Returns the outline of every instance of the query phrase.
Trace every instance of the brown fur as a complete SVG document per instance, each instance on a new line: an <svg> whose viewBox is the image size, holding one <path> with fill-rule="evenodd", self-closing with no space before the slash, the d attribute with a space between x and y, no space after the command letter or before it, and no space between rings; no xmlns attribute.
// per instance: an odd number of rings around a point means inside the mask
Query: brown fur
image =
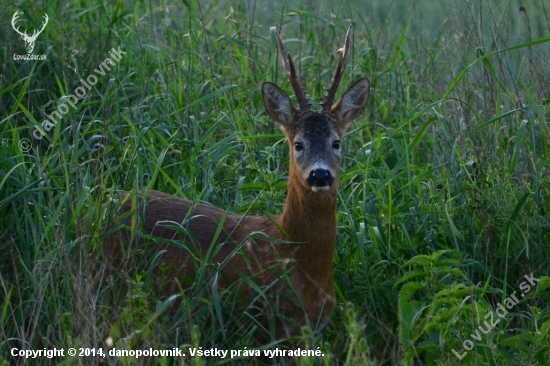
<svg viewBox="0 0 550 366"><path fill-rule="evenodd" d="M163 273L165 285L161 290L165 298L177 292L179 288L187 289L195 278L195 267L191 260L192 255L204 255L210 247L219 224L224 219L223 228L215 242L215 249L220 250L210 259L211 263L221 263L230 255L235 255L224 268L218 281L221 288L227 288L240 279L238 271L250 277L260 286L269 286L283 275L283 269L289 274L292 290L284 285L273 286L268 294L270 299L277 302L277 311L292 320L289 324L283 324L276 337L295 336L300 326L308 322L313 326L326 323L335 303L332 265L336 236L336 187L320 194L299 186L290 185L287 203L282 215L273 217L248 216L244 217L200 203L193 208L193 202L157 191L151 191L145 201L140 197L135 212L139 212L135 229L136 233L141 233L140 221L151 238L168 239L164 244L161 239L149 244L139 236L132 243L130 230L122 229L109 236L105 244L107 256L117 270L125 268L125 258L141 250L147 251L146 258L152 258L159 250L166 250L160 260L169 266L169 270ZM118 214L125 217L122 221L130 228L132 221L132 205L130 197L126 196ZM295 244L265 240L258 234L251 236L254 232L262 232L267 237L284 241L292 240ZM250 289L246 286L241 286L241 294L245 297ZM243 248L235 253L235 249L240 244ZM135 268L126 268L127 272L132 273ZM180 242L183 246L177 246L172 242ZM300 309L307 311L306 318ZM278 224L288 236L278 229Z"/></svg>
<svg viewBox="0 0 550 366"><path fill-rule="evenodd" d="M288 192L285 206L281 215L272 217L242 216L153 190L144 198L140 193L135 201L128 195L120 198L121 203L116 216L130 229L122 228L112 233L105 242L108 259L117 270L132 272L134 265L127 265L130 257L143 253L147 259L164 250L161 260L168 269L157 266L156 275L164 277L165 286L160 290L165 297L189 287L194 281L205 280L195 276L204 274L197 270L193 258L201 258L210 253L211 257L196 262L219 263L218 284L221 289L231 288L244 274L266 289L266 298L263 321L268 324L270 315L282 315L278 321L277 338L298 335L301 325L309 324L315 329L317 325L327 323L335 304L333 261L336 239L336 205L341 152L339 143L351 121L359 116L366 106L369 90L368 79L360 79L349 88L329 112L312 112L305 101L306 112L295 109L287 95L278 86L265 82L262 88L264 104L269 115L280 125L291 147ZM325 185L308 182L308 176L324 169L334 178L333 184ZM251 293L250 286L240 286L238 295L245 297ZM219 224L224 226L216 239ZM349 47L349 30L345 47ZM302 145L294 150L295 142ZM142 238L143 232L151 238ZM295 74L290 66L291 78Z"/></svg>

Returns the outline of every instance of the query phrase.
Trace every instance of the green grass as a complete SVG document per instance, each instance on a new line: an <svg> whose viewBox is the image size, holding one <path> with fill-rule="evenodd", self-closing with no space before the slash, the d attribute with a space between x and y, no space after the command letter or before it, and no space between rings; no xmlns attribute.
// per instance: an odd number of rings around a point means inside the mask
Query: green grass
<svg viewBox="0 0 550 366"><path fill-rule="evenodd" d="M148 262L157 258L140 258L142 265L129 282L119 301L110 301L104 290L109 287L100 276L102 233L109 220L100 221L99 207L118 191L159 190L240 213L280 213L285 200L288 150L282 134L263 111L260 89L262 82L271 81L291 92L277 59L272 26L281 31L309 93L317 103L331 77L349 20L354 21L353 50L340 92L360 77L370 77L372 87L368 110L353 126L345 139L338 213L338 240L334 266L338 305L323 332L304 331L303 340L324 352L322 359L303 359L301 364L460 365L545 365L550 357L550 262L546 259L550 249L550 132L548 121L550 114L550 6L542 1L503 1L326 1L278 2L116 1L74 0L62 2L10 1L0 9L1 64L0 92L0 364L24 364L26 360L10 357L11 348L104 347L109 334L118 348L162 349L194 347L232 349L253 348L254 320L236 309L239 300L232 294L222 297L212 281L218 270L196 261L205 277L179 298L161 302L151 294ZM47 118L99 66L113 46L127 52L40 141L33 137L34 126ZM541 281L490 331L475 342L471 336L490 318L483 318L512 294L531 273ZM40 27L43 11L49 15L49 23L36 42L34 54L47 54L48 61L15 61L12 54L25 54L24 43L9 24L14 11L20 10L20 29ZM110 359L107 364L219 364L229 362L218 358ZM28 364L91 364L96 358L29 359ZM452 352L464 353L464 341L471 340L474 348L460 361ZM95 231L83 230L82 221L88 215L93 218ZM176 315L164 311L171 302L180 306ZM245 358L233 364L256 363L255 358ZM30 151L20 144L24 138L31 142Z"/></svg>

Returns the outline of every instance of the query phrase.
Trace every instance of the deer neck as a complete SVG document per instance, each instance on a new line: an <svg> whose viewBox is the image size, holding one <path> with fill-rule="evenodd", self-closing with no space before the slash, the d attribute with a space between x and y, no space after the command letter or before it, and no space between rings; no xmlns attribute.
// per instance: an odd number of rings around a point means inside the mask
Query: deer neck
<svg viewBox="0 0 550 366"><path fill-rule="evenodd" d="M328 276L327 285L332 282L332 265L336 240L336 223L337 179L333 182L333 187L329 191L315 192L299 183L299 177L297 171L291 167L289 177L288 194L283 212L279 220L279 224L288 235L288 239L296 244L297 259L299 267L305 272L318 278Z"/></svg>

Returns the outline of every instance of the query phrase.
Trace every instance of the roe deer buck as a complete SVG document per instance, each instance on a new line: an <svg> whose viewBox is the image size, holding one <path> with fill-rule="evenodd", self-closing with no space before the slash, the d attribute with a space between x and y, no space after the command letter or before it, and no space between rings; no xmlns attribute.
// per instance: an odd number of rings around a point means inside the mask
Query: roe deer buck
<svg viewBox="0 0 550 366"><path fill-rule="evenodd" d="M274 217L241 216L202 204L154 191L132 203L127 199L119 210L127 215L122 220L129 224L131 215L139 214L145 228L135 229L158 239L147 250L166 250L160 259L169 266L167 286L163 290L165 295L173 294L177 288L172 285L179 280L182 287L188 287L195 275L191 259L192 253L205 253L213 248L212 262L225 263L218 278L219 288L227 288L239 280L243 272L266 290L272 311L285 317L281 329L277 329L277 337L297 335L301 326L308 323L314 326L326 323L335 305L333 262L336 239L336 215L337 193L341 156L341 141L350 122L358 117L366 107L369 91L369 81L365 78L356 81L336 104L332 104L350 55L351 25L348 30L337 68L326 94L321 100L321 111L313 111L304 90L299 83L290 54L286 55L282 39L276 34L281 61L297 98L299 109L295 108L287 94L274 84L267 82L262 85L263 101L268 114L282 129L291 147L287 198L282 214ZM130 244L129 231L120 229L107 238L107 255L118 258L118 263L124 263L124 247ZM288 284L276 286L272 284L287 275ZM242 285L238 293L245 295L251 288ZM184 229L179 231L175 225L167 227L165 222L172 222ZM169 245L166 240L178 240L180 245ZM251 233L264 233L263 239Z"/></svg>

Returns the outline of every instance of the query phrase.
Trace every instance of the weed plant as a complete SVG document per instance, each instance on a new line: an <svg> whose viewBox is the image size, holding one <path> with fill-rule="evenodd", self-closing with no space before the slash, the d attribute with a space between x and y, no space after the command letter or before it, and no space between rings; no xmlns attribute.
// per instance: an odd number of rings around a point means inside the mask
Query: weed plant
<svg viewBox="0 0 550 366"><path fill-rule="evenodd" d="M11 349L91 348L144 349L191 348L254 349L253 336L259 326L247 312L240 312L236 295L221 296L213 281L220 268L199 257L195 264L204 276L190 290L172 299L154 297L151 268L160 258L134 252L139 267L132 275L120 275L114 285L102 278L102 247L113 212L101 208L121 191L139 192L154 189L242 214L279 214L285 201L289 152L282 134L262 109L261 82L272 81L290 93L290 86L279 65L273 29L281 33L316 107L329 83L348 24L354 22L353 49L341 89L361 77L370 77L372 88L367 112L353 124L345 140L339 196L337 250L334 262L337 306L324 330L304 329L303 340L313 348L320 347L325 356L296 360L301 365L547 365L550 358L550 183L550 81L550 4L542 0L298 1L183 1L6 0L0 10L0 365L98 364L163 365L258 364L256 358L226 359L187 357L128 358L66 357L27 359L11 356ZM93 73L114 48L125 52L66 114L38 140L33 133ZM10 26L14 11L20 11L19 29L37 29L47 12L50 22L36 40L34 54L47 54L47 60L14 60L13 54L26 54L24 41ZM493 312L515 292L518 300L501 319ZM530 274L540 280L521 296L520 286ZM81 225L86 216L93 225Z"/></svg>

